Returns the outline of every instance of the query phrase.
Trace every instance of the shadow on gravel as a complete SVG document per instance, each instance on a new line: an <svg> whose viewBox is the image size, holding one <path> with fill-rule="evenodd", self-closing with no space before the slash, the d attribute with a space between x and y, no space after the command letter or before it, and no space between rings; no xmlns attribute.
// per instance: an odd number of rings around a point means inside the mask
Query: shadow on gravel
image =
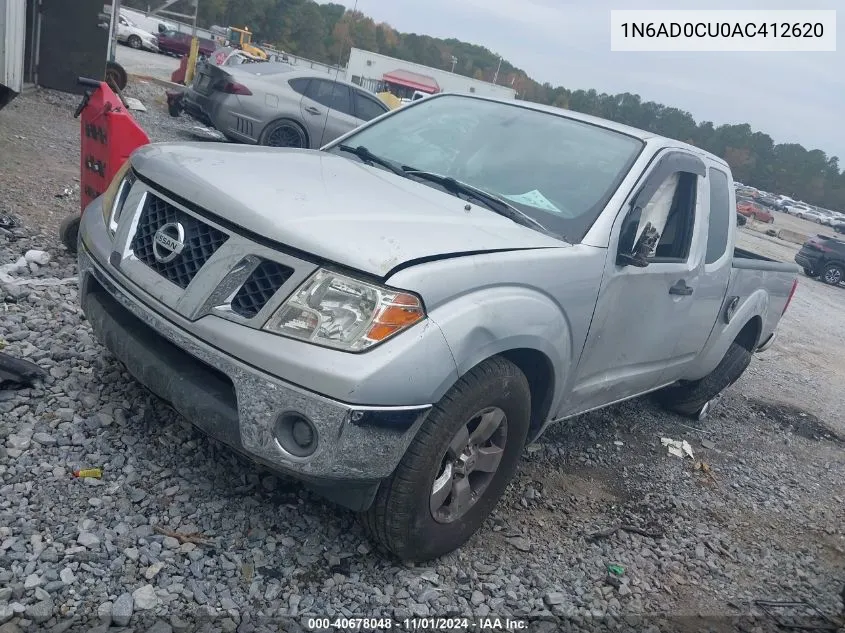
<svg viewBox="0 0 845 633"><path fill-rule="evenodd" d="M750 410L755 416L771 422L788 432L806 439L817 441L829 441L845 445L845 439L829 428L817 417L792 406L784 404L770 404L755 400L749 400Z"/></svg>

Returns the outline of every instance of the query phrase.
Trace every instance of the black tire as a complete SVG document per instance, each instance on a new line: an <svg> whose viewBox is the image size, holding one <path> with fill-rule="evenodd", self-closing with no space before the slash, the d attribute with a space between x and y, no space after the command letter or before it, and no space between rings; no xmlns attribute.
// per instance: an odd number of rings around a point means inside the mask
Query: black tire
<svg viewBox="0 0 845 633"><path fill-rule="evenodd" d="M71 253L77 254L77 244L79 228L81 220L81 215L75 214L69 215L62 221L59 231L59 236L62 243Z"/></svg>
<svg viewBox="0 0 845 633"><path fill-rule="evenodd" d="M290 119L282 119L269 123L262 132L259 139L259 144L264 146L277 147L306 148L310 146L307 134L300 124Z"/></svg>
<svg viewBox="0 0 845 633"><path fill-rule="evenodd" d="M141 49L142 45L141 38L136 35L130 35L127 41L128 46L134 49Z"/></svg>
<svg viewBox="0 0 845 633"><path fill-rule="evenodd" d="M459 379L435 406L421 427L392 476L381 483L372 507L361 515L363 524L370 537L403 560L422 561L434 559L458 548L478 530L497 503L516 471L529 428L531 399L528 382L524 374L511 362L501 357L493 357L483 362ZM486 486L462 514L450 522L436 521L432 507L433 488L436 480L442 479L444 466L448 461L448 450L463 427L470 427L475 414L497 407L505 415L505 432L500 461L489 477Z"/></svg>
<svg viewBox="0 0 845 633"><path fill-rule="evenodd" d="M803 268L803 271L806 276L813 278L817 276L817 274L812 270L808 268Z"/></svg>
<svg viewBox="0 0 845 633"><path fill-rule="evenodd" d="M837 286L845 279L845 267L839 264L827 264L823 269L820 276L821 280L830 285Z"/></svg>
<svg viewBox="0 0 845 633"><path fill-rule="evenodd" d="M655 395L658 402L667 409L688 417L697 417L703 406L741 377L751 362L752 352L738 342L734 341L717 367L708 375L698 380L688 381L659 390Z"/></svg>

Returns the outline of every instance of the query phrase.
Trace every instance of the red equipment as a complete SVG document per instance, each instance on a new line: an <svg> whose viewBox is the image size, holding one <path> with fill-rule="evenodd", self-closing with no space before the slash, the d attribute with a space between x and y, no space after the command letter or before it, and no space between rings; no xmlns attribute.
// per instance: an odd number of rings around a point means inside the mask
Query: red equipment
<svg viewBox="0 0 845 633"><path fill-rule="evenodd" d="M80 161L81 179L81 212L106 190L114 176L135 149L150 142L149 137L137 123L120 98L105 82L79 77L79 84L93 89L86 92L74 116L81 119L81 157ZM60 239L71 252L76 252L76 241L81 214L68 217L60 227Z"/></svg>

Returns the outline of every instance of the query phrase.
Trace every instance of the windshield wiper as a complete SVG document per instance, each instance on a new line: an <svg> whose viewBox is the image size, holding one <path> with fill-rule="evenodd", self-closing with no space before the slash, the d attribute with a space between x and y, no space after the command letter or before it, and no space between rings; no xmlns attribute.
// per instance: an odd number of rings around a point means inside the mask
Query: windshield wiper
<svg viewBox="0 0 845 633"><path fill-rule="evenodd" d="M489 209L519 224L536 228L548 235L558 238L560 237L551 231L541 223L529 215L518 209L496 195L450 177L435 173L416 169L407 165L403 165L404 174L437 183L458 197L461 194L481 202Z"/></svg>
<svg viewBox="0 0 845 633"><path fill-rule="evenodd" d="M392 161L381 157L372 153L369 149L364 146L360 146L354 147L342 144L337 147L341 151L351 153L355 155L363 161L367 163L380 165L395 174L403 177L407 177L406 171Z"/></svg>

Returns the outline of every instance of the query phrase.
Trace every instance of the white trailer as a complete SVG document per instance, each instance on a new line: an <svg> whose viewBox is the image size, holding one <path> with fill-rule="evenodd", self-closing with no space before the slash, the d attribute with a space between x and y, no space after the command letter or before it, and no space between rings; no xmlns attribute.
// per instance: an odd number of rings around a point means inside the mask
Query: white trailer
<svg viewBox="0 0 845 633"><path fill-rule="evenodd" d="M22 91L24 75L24 61L26 0L0 0L0 109L8 103Z"/></svg>

